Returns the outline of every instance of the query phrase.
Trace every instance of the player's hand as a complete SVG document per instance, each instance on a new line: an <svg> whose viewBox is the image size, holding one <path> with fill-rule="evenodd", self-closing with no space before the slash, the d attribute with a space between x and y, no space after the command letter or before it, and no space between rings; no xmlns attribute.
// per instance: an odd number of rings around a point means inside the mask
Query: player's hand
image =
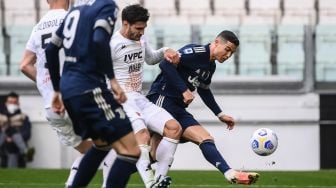
<svg viewBox="0 0 336 188"><path fill-rule="evenodd" d="M118 82L117 82L115 78L114 78L110 80L111 88L114 95L115 100L120 104L125 102L127 99L127 98L123 90L120 86Z"/></svg>
<svg viewBox="0 0 336 188"><path fill-rule="evenodd" d="M180 58L181 56L179 52L169 48L166 50L165 50L164 54L164 58L171 63L176 65L180 62Z"/></svg>
<svg viewBox="0 0 336 188"><path fill-rule="evenodd" d="M235 120L231 116L223 114L224 115L222 115L218 117L220 121L226 123L227 125L227 129L231 130L233 129L235 124Z"/></svg>
<svg viewBox="0 0 336 188"><path fill-rule="evenodd" d="M62 115L64 114L65 110L63 102L61 96L60 92L55 92L52 100L52 110L56 113Z"/></svg>
<svg viewBox="0 0 336 188"><path fill-rule="evenodd" d="M183 99L185 104L189 105L192 101L193 101L194 97L193 93L188 89L184 92L183 91L183 95L182 93L184 99Z"/></svg>

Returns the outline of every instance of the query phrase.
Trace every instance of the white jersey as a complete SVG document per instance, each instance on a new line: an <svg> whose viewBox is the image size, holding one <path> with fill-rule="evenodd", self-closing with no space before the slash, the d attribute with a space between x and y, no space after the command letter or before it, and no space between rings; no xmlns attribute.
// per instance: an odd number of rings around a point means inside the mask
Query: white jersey
<svg viewBox="0 0 336 188"><path fill-rule="evenodd" d="M51 102L53 95L53 90L50 78L49 72L45 65L46 64L45 49L46 46L49 42L52 35L62 23L64 18L68 11L61 9L55 9L47 12L42 18L36 26L34 27L26 46L26 49L35 53L37 58L35 66L37 73L36 81L37 87L44 100L44 104L45 108L51 108Z"/></svg>
<svg viewBox="0 0 336 188"><path fill-rule="evenodd" d="M163 54L165 47L158 50L152 50L148 44L148 43L144 35L141 37L140 41L136 41L128 39L121 35L119 30L112 37L110 42L112 59L113 63L115 77L125 92L133 92L131 91L140 92L142 89L142 85L144 70L144 62L151 65L158 63L159 61L163 59Z"/></svg>

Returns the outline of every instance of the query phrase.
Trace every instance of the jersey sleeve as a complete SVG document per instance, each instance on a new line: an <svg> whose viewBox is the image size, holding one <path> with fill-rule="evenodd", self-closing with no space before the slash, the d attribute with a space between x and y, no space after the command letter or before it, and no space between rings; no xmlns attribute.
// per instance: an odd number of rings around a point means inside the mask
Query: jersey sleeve
<svg viewBox="0 0 336 188"><path fill-rule="evenodd" d="M153 65L159 63L162 59L163 61L164 56L164 52L167 48L164 47L157 50L154 50L149 44L146 38L144 36L143 41L144 39L145 49L145 62L149 65Z"/></svg>
<svg viewBox="0 0 336 188"><path fill-rule="evenodd" d="M109 4L102 9L96 17L95 21L94 28L95 29L99 27L103 28L109 35L112 35L113 33L114 28L116 19L117 19L118 9L115 3L113 2L110 4Z"/></svg>

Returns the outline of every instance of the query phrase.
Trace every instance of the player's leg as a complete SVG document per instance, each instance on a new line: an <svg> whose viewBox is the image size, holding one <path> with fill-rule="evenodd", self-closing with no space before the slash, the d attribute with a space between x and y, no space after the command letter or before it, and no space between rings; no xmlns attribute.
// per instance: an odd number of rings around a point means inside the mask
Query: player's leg
<svg viewBox="0 0 336 188"><path fill-rule="evenodd" d="M146 110L148 115L146 119L149 129L153 131L162 135L162 139L157 146L156 153L157 167L155 171L155 178L157 182L164 181L171 165L173 161L176 150L182 131L180 124L164 109L153 104ZM171 180L169 179L167 183L171 184L170 183Z"/></svg>
<svg viewBox="0 0 336 188"><path fill-rule="evenodd" d="M198 124L196 124L185 129L182 136L184 140L185 139L194 143L198 145L201 150L203 155L207 161L217 168L220 172L224 174L225 178L231 183L246 184L250 184L255 182L259 176L257 173L238 172L230 168L230 167L225 160L221 154L218 150L216 146L213 138L207 130L203 127Z"/></svg>
<svg viewBox="0 0 336 188"><path fill-rule="evenodd" d="M115 160L117 155L115 151L116 150L111 149L108 154L104 159L102 166L103 180L102 188L106 188L107 179L111 168Z"/></svg>
<svg viewBox="0 0 336 188"><path fill-rule="evenodd" d="M137 161L136 166L141 177L144 183L147 188L151 186L154 182L154 175L153 171L149 169L150 164L150 160L149 153L151 149L149 145L150 135L146 125L142 116L142 110L139 106L139 102L137 102L143 98L144 97L140 94L136 92L130 92L132 93L127 93L127 97L128 99L123 105L123 107L127 115L131 121L136 140L141 153L140 154L139 160Z"/></svg>
<svg viewBox="0 0 336 188"><path fill-rule="evenodd" d="M122 188L126 187L128 181L131 174L135 172L137 170L135 165L137 161L140 154L140 151L134 135L133 132L131 132L118 140L112 143L112 148L116 151L117 155L117 157L114 162L109 173L109 174L106 185L107 188Z"/></svg>
<svg viewBox="0 0 336 188"><path fill-rule="evenodd" d="M91 147L93 143L92 142L91 140L84 140L79 136L75 134L72 123L70 119L66 113L62 116L58 115L60 114L54 113L50 108L46 108L46 117L48 121L50 126L55 130L61 143L64 145L72 147L76 149L81 155L76 158L71 166L70 172L65 184L67 186L71 186L78 169L78 167L83 157L83 154L87 152Z"/></svg>

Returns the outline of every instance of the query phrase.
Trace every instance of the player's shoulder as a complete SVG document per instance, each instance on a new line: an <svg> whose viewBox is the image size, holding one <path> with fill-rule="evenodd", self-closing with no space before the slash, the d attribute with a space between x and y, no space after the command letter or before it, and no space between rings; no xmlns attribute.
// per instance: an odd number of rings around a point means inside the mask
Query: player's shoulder
<svg viewBox="0 0 336 188"><path fill-rule="evenodd" d="M196 54L200 55L207 52L206 46L197 44L189 44L187 45L186 45L179 50L179 52L183 55L191 55Z"/></svg>

